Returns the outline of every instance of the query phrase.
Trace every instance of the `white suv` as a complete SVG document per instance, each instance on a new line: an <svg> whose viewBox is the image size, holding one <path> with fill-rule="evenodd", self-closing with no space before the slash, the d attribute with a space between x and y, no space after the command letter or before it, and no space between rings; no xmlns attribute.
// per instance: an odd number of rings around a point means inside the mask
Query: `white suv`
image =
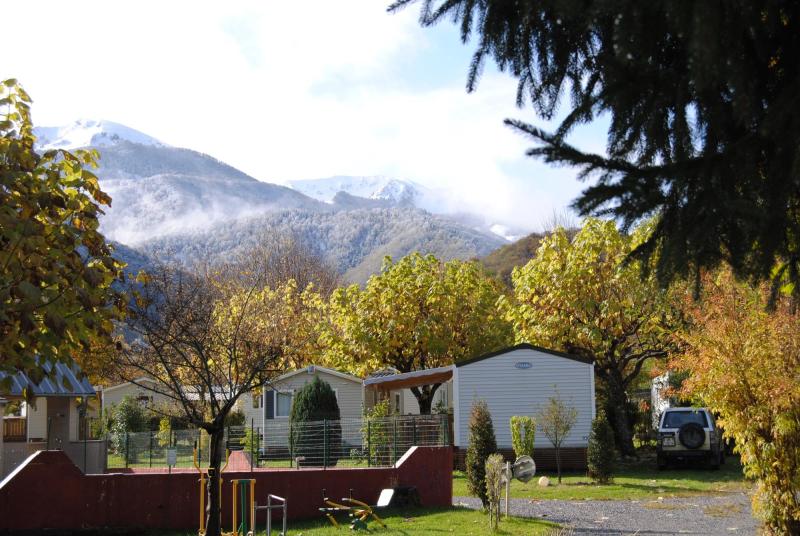
<svg viewBox="0 0 800 536"><path fill-rule="evenodd" d="M659 422L657 450L657 463L659 469L665 469L670 460L706 459L712 469L718 469L720 464L724 463L724 452L720 430L716 427L713 415L705 408L669 408L664 411Z"/></svg>

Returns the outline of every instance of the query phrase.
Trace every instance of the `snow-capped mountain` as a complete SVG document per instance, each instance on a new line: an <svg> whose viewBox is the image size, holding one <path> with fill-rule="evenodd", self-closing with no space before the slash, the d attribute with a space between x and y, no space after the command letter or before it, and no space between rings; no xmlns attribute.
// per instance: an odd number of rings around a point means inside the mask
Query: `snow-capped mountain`
<svg viewBox="0 0 800 536"><path fill-rule="evenodd" d="M519 229L509 224L487 220L481 215L465 211L444 192L429 188L413 181L383 176L335 176L327 178L288 181L289 187L317 200L337 206L355 207L359 198L383 202L382 206L403 207L414 207L435 214L445 216L477 230L494 234L508 241L514 241L526 234L526 230ZM370 206L362 202L362 207Z"/></svg>
<svg viewBox="0 0 800 536"><path fill-rule="evenodd" d="M421 208L426 197L430 197L432 192L422 185L406 180L402 180L384 176L334 176L329 178L297 180L289 181L288 185L292 188L318 200L332 204L337 193L343 192L349 195L368 199L388 201L395 206L414 206Z"/></svg>
<svg viewBox="0 0 800 536"><path fill-rule="evenodd" d="M101 229L109 239L133 246L164 235L187 233L209 228L221 223L277 210L301 209L308 210L330 210L326 205L289 188L259 181L236 169L207 155L193 151L169 146L152 137L123 125L107 121L83 120L66 126L35 128L40 149L94 147L100 154L98 176L102 189L112 197L112 205L101 218Z"/></svg>
<svg viewBox="0 0 800 536"><path fill-rule="evenodd" d="M134 129L111 121L83 119L64 126L56 127L41 127L34 129L37 136L37 144L42 150L55 149L62 149L69 150L86 147L102 147L112 145L122 141L127 141L143 145L165 147L166 145L154 138Z"/></svg>
<svg viewBox="0 0 800 536"><path fill-rule="evenodd" d="M424 187L405 181L383 178L370 181L353 180L327 185L332 194L323 198L321 186L317 198L306 195L301 190L260 181L208 155L167 145L143 133L112 122L84 120L64 127L48 127L35 129L40 149L93 147L100 153L100 168L96 171L102 189L112 197L112 205L101 218L101 230L109 239L134 248L119 247L118 251L132 266L146 262L133 253L155 254L160 260L215 262L245 251L265 235L289 234L300 238L352 281L361 282L379 268L385 255L402 256L413 251L432 253L443 259L481 257L503 244L498 237L456 219L438 216L419 208ZM362 196L344 192L347 187Z"/></svg>

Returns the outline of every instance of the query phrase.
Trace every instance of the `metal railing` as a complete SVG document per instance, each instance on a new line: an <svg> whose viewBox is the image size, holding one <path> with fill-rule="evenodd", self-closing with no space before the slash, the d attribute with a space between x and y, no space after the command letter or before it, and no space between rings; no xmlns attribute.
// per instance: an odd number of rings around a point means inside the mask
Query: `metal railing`
<svg viewBox="0 0 800 536"><path fill-rule="evenodd" d="M443 446L451 444L451 423L448 415L420 415L416 416L400 416L376 419L349 419L293 423L287 420L267 422L263 430L254 426L225 428L225 446L230 450L240 449L248 453L254 467L390 467L412 446ZM167 449L176 449L175 468L193 468L193 451L197 447L200 464L208 463L210 442L205 430L192 429L155 432L127 433L108 440L107 468L147 467L167 467L168 460Z"/></svg>
<svg viewBox="0 0 800 536"><path fill-rule="evenodd" d="M263 442L258 449L258 467L380 467L391 466L412 446L442 446L450 444L449 420L447 415L425 415L421 416L401 416L377 419L345 419L337 421L321 421L298 423L284 421L264 423Z"/></svg>

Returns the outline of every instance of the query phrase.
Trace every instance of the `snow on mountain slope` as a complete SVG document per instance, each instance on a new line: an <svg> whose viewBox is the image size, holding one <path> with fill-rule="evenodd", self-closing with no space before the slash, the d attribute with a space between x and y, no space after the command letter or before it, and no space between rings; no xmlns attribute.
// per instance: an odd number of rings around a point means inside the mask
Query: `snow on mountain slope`
<svg viewBox="0 0 800 536"><path fill-rule="evenodd" d="M513 241L527 233L505 222L489 221L483 215L465 211L465 207L450 197L446 191L435 190L409 180L380 176L334 176L327 178L288 181L290 187L320 201L339 206L356 206L358 198L381 201L391 206L419 208L434 214L445 216L480 231L494 234L508 241ZM342 192L350 197L336 196Z"/></svg>
<svg viewBox="0 0 800 536"><path fill-rule="evenodd" d="M210 156L187 149L172 147L136 130L109 121L81 120L66 126L36 128L39 149L92 147L100 153L98 176L101 188L112 197L112 207L104 207L105 214L101 218L101 230L110 239L129 245L136 245L156 237L206 229L235 220L274 211L297 209L310 210L331 210L328 206L289 188L260 181Z"/></svg>
<svg viewBox="0 0 800 536"><path fill-rule="evenodd" d="M149 146L166 146L162 142L139 131L114 122L102 120L80 119L68 125L56 127L38 127L33 130L38 139L37 144L42 150L57 149L64 149L69 150L87 147L99 147L111 145L121 141L126 141Z"/></svg>
<svg viewBox="0 0 800 536"><path fill-rule="evenodd" d="M389 201L398 206L415 206L420 208L424 198L432 193L429 189L412 181L396 179L384 176L334 176L328 178L299 180L289 181L289 186L294 189L314 198L327 203L332 203L337 193L342 192L362 198Z"/></svg>

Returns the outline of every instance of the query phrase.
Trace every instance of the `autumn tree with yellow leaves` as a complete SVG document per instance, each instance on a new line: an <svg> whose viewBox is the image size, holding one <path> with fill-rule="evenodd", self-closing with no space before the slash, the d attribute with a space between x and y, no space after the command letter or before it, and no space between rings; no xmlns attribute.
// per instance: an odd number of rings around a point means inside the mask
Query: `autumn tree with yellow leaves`
<svg viewBox="0 0 800 536"><path fill-rule="evenodd" d="M304 362L311 343L316 340L315 309L322 302L311 287L301 290L290 280L273 289L265 285L266 273L238 263L190 272L169 266L162 266L138 277L138 286L131 291L133 298L127 316L127 325L131 332L130 341L113 359L122 379L136 383L137 378L148 377L156 381L155 385L146 382L142 386L171 400L173 411L195 426L206 431L210 438L209 478L206 523L208 536L219 534L220 525L218 477L224 452L224 422L242 395L255 390L288 370Z"/></svg>
<svg viewBox="0 0 800 536"><path fill-rule="evenodd" d="M98 154L94 151L36 150L30 111L31 98L14 79L0 83L0 371L9 372L23 371L37 379L42 373L40 360L71 363L75 352L87 350L94 344L108 344L123 301L112 285L121 275L122 264L114 258L112 249L98 229L102 207L110 205L111 199L100 188L97 177L90 171L96 164Z"/></svg>
<svg viewBox="0 0 800 536"><path fill-rule="evenodd" d="M496 303L502 291L500 283L488 277L477 263L455 260L444 263L433 256L413 253L396 262L387 258L380 273L372 276L363 289L355 285L335 291L329 302L330 328L327 338L326 360L332 365L362 376L379 368L394 367L402 373L444 366L505 346L512 341L511 325L498 314ZM441 383L410 388L418 402L422 414L430 413L434 396Z"/></svg>

